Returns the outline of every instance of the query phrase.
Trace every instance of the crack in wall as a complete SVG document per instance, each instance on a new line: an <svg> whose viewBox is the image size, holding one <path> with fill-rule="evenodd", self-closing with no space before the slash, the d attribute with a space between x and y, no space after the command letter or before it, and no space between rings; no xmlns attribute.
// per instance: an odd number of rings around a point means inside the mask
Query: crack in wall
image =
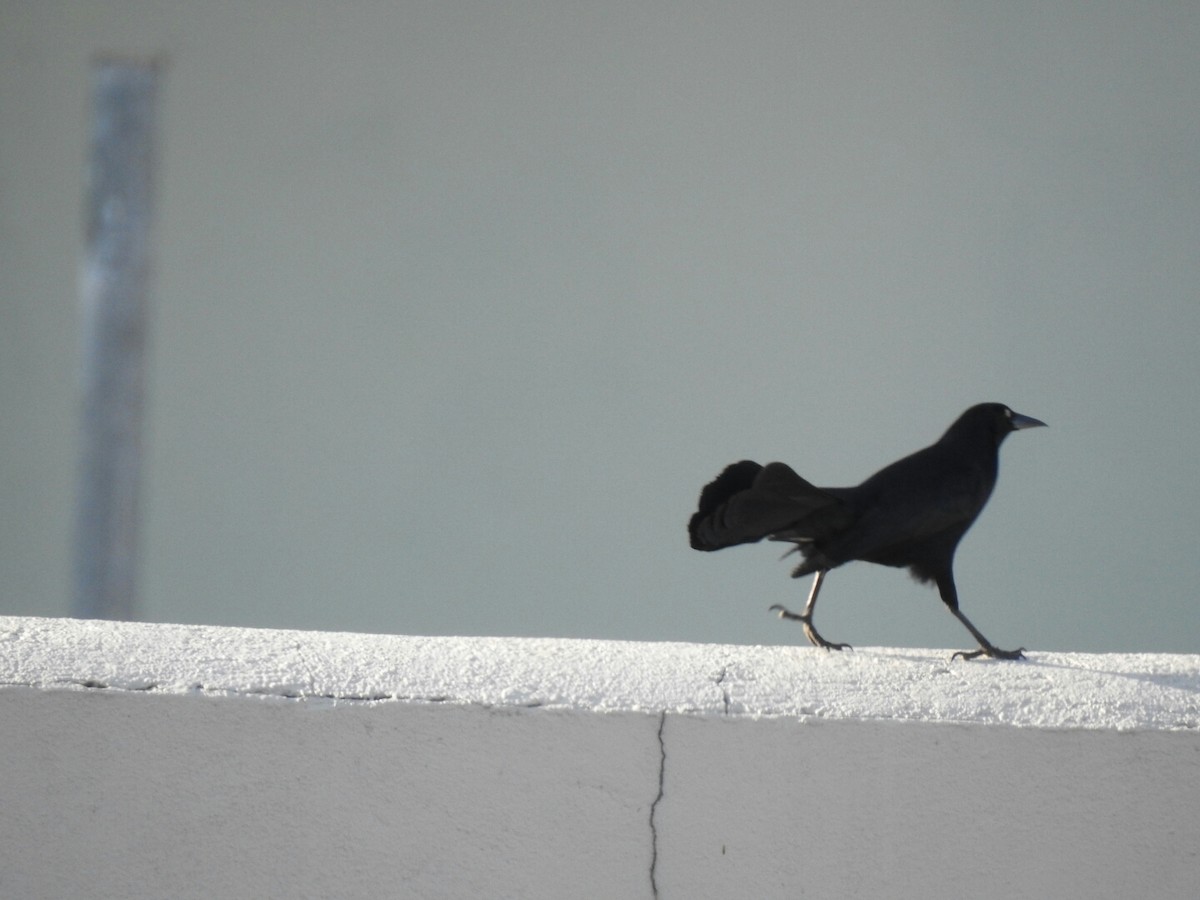
<svg viewBox="0 0 1200 900"><path fill-rule="evenodd" d="M170 685L160 686L157 682L114 684L95 679L61 679L53 682L0 682L0 687L50 688L69 686L120 693L157 693L180 696L200 694L204 695L236 697L263 697L290 700L325 700L349 703L374 703L393 701L409 703L450 704L459 702L453 696L437 694L414 695L379 692L367 694L301 691L282 687L250 687L244 688L216 687L197 682L191 683L185 692ZM522 704L522 708L539 708L544 705L540 700ZM477 705L490 708L492 704L472 703L466 705Z"/></svg>
<svg viewBox="0 0 1200 900"><path fill-rule="evenodd" d="M651 850L650 877L652 896L657 899L659 895L657 881L658 843L658 832L656 820L656 814L657 808L664 795L664 790L666 755L665 745L663 736L666 718L665 709L660 715L657 736L660 753L660 759L657 795L652 802L650 808L649 822L652 842Z"/></svg>

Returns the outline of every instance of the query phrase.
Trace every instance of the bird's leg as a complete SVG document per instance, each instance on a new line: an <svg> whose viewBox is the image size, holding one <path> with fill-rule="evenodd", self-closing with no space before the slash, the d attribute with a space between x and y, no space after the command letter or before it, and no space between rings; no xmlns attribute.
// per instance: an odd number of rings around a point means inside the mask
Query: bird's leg
<svg viewBox="0 0 1200 900"><path fill-rule="evenodd" d="M970 632L980 645L978 650L970 651L958 651L952 655L952 660L960 657L965 660L975 659L981 656L996 659L1015 660L1024 658L1024 647L1011 651L1001 650L992 645L980 631L976 628L958 608L951 608L951 611Z"/></svg>
<svg viewBox="0 0 1200 900"><path fill-rule="evenodd" d="M801 614L796 614L777 604L770 607L770 611L777 611L780 618L800 621L803 626L805 635L811 644L829 650L853 649L849 644L829 642L820 635L813 624L812 617L819 591L827 570L817 570L804 610Z"/></svg>

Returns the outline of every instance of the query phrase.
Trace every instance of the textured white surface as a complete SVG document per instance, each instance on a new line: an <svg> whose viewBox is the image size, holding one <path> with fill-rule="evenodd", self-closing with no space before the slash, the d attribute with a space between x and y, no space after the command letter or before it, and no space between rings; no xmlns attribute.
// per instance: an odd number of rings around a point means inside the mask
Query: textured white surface
<svg viewBox="0 0 1200 900"><path fill-rule="evenodd" d="M860 649L842 654L795 648L490 638L433 638L10 618L0 620L0 754L2 897L79 897L119 900L330 897L661 898L984 897L1194 898L1200 878L1200 710L1200 656L1036 654L1023 663L950 662L950 651Z"/></svg>
<svg viewBox="0 0 1200 900"><path fill-rule="evenodd" d="M997 724L1062 729L1179 730L1200 728L1200 655L1031 653L1025 662L951 661L951 651L867 648L831 654L805 646L773 647L478 637L419 637L30 618L0 618L0 684L52 688L84 687L180 694L264 695L332 702L435 702L503 707L708 714L737 717L773 717Z"/></svg>

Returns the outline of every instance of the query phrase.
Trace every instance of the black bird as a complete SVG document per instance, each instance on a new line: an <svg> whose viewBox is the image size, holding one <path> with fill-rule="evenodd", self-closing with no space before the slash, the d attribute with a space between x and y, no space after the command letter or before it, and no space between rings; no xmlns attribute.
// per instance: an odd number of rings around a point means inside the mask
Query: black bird
<svg viewBox="0 0 1200 900"><path fill-rule="evenodd" d="M771 606L783 618L801 621L809 642L824 649L846 649L849 645L827 641L816 631L812 618L822 581L829 570L856 559L908 570L921 583L935 582L944 603L978 642L979 650L955 652L954 657L1020 659L1024 648L1009 652L995 647L961 612L952 569L956 546L985 506L997 479L999 446L1010 432L1046 424L997 403L983 403L967 409L935 443L885 467L856 487L820 488L808 483L784 463L773 462L763 466L747 459L731 465L703 489L688 528L692 548L707 551L768 539L794 543L803 560L792 573L793 578L816 573L803 613L796 614L781 606Z"/></svg>

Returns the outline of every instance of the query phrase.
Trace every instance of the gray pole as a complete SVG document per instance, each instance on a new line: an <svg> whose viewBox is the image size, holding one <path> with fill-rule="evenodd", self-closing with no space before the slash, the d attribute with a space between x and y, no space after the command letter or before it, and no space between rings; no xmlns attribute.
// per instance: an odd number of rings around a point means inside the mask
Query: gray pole
<svg viewBox="0 0 1200 900"><path fill-rule="evenodd" d="M153 176L154 106L160 67L157 61L101 60L94 63L92 109L86 205L86 246L80 285L83 320L82 349L82 454L76 525L73 614L82 618L132 619L136 616L137 509L145 367Z"/></svg>

